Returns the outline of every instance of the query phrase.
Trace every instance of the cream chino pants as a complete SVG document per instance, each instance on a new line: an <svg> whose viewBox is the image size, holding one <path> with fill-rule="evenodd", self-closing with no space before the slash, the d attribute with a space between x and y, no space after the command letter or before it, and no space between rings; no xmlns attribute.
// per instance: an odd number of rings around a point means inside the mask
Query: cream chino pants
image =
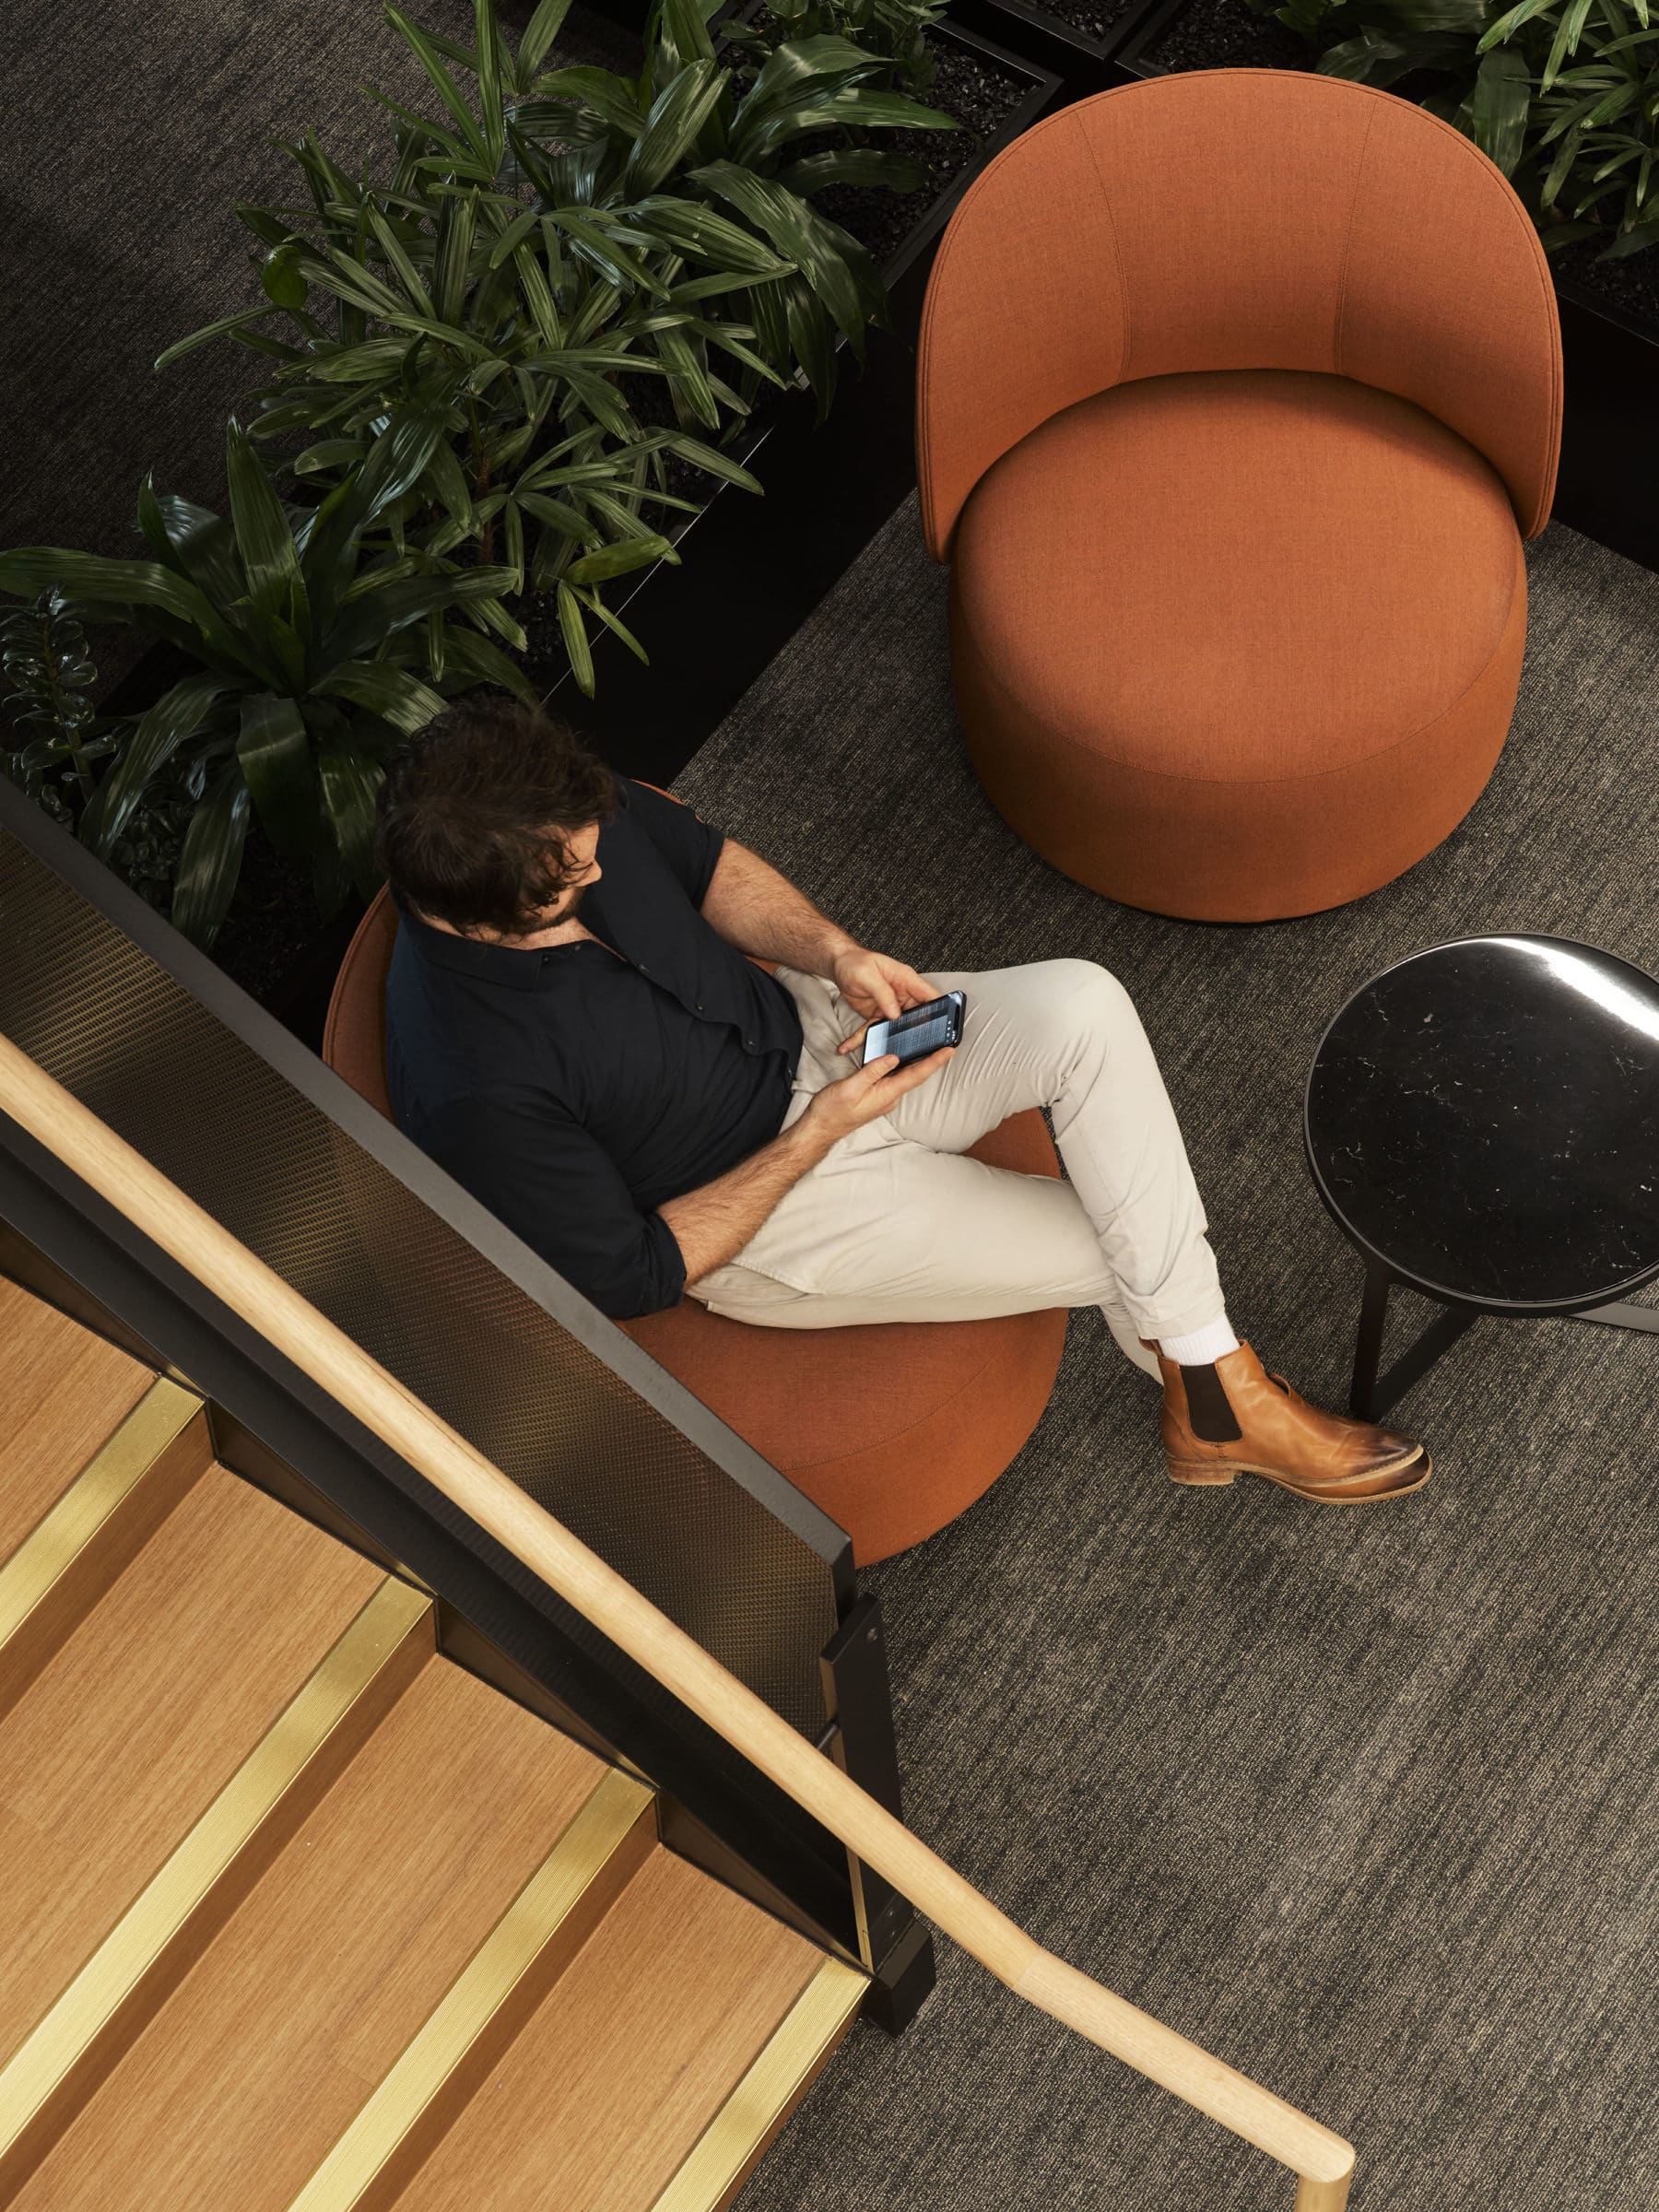
<svg viewBox="0 0 1659 2212"><path fill-rule="evenodd" d="M790 1190L736 1259L688 1288L709 1310L752 1324L794 1328L977 1318L1053 1307L1100 1305L1115 1340L1133 1361L1156 1376L1157 1362L1138 1339L1192 1332L1220 1317L1225 1306L1201 1201L1152 1049L1124 985L1095 963L1066 959L978 974L938 974L928 979L940 994L960 988L967 997L964 1041L942 1072L904 1097L893 1112L847 1136ZM836 1050L862 1023L830 982L780 968L799 1012L805 1041L784 1126L798 1119L820 1088L853 1072L853 1058ZM997 1170L966 1157L967 1147L1012 1114L1047 1106L1068 1181Z"/></svg>

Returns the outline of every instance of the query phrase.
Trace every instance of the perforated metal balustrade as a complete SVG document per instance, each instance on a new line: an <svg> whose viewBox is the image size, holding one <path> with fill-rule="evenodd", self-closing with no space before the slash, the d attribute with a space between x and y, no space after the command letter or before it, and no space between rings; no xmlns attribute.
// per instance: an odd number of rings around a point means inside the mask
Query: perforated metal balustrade
<svg viewBox="0 0 1659 2212"><path fill-rule="evenodd" d="M814 1548L438 1214L118 927L8 831L0 828L0 1030L798 1728L816 1736L825 1717L817 1656L836 1627L836 1594L825 1550ZM595 1321L591 1333L639 1359L620 1334Z"/></svg>

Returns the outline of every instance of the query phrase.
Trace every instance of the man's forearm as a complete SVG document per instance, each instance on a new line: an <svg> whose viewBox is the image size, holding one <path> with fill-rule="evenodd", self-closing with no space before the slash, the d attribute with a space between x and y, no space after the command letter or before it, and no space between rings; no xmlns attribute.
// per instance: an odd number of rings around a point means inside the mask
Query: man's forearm
<svg viewBox="0 0 1659 2212"><path fill-rule="evenodd" d="M675 1237L684 1260L688 1283L693 1283L736 1257L792 1186L828 1154L835 1140L808 1114L727 1173L657 1208Z"/></svg>
<svg viewBox="0 0 1659 2212"><path fill-rule="evenodd" d="M821 912L789 879L735 840L726 840L700 909L704 917L719 934L751 958L777 961L804 972L829 978L838 957L858 948L855 941Z"/></svg>

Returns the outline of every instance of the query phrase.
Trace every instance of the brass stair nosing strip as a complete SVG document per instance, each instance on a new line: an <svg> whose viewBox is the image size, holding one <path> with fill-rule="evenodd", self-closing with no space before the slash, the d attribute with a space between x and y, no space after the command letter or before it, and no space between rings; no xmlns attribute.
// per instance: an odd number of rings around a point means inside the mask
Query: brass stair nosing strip
<svg viewBox="0 0 1659 2212"><path fill-rule="evenodd" d="M167 1379L157 1379L0 1569L0 1712L16 1698L53 1645L51 1630L66 1635L76 1613L97 1599L126 1561L107 1542L119 1527L125 1530L135 1552L212 1459L202 1400ZM198 1418L204 1422L199 1466L172 1459L172 1448ZM88 1569L101 1545L112 1554L101 1583ZM64 1595L74 1588L75 1604L66 1606Z"/></svg>
<svg viewBox="0 0 1659 2212"><path fill-rule="evenodd" d="M376 2212L394 2202L533 2010L558 1979L655 1841L654 1794L620 1771L607 1771L570 1820L548 1853L291 2205L288 2212Z"/></svg>
<svg viewBox="0 0 1659 2212"><path fill-rule="evenodd" d="M867 1975L836 1959L827 1957L746 2070L652 2206L651 2212L719 2212L732 2198L826 2062L870 1986Z"/></svg>
<svg viewBox="0 0 1659 2212"><path fill-rule="evenodd" d="M386 1577L214 1799L0 2072L0 2203L33 2167L194 1961L201 1946L182 1939L218 1929L435 1649L431 1602L395 1577Z"/></svg>

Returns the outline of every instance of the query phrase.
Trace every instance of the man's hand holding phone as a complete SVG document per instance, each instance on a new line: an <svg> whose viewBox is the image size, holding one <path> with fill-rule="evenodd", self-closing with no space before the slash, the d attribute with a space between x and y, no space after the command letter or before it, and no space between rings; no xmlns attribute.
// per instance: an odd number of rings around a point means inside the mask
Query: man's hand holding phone
<svg viewBox="0 0 1659 2212"><path fill-rule="evenodd" d="M903 1097L938 1073L953 1055L954 1048L945 1048L901 1066L896 1055L888 1054L824 1087L814 1096L804 1119L830 1144L891 1112Z"/></svg>

